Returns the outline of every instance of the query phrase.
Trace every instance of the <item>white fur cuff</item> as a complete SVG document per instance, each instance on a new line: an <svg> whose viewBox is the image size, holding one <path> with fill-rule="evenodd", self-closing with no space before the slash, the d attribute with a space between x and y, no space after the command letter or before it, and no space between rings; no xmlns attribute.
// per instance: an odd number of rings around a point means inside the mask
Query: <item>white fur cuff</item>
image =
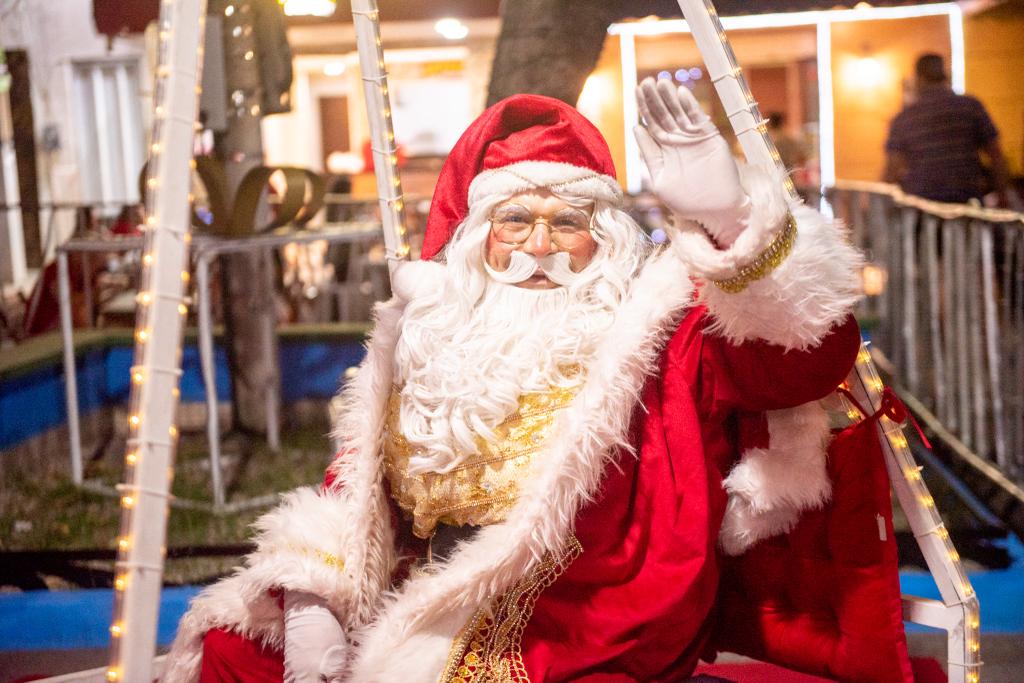
<svg viewBox="0 0 1024 683"><path fill-rule="evenodd" d="M622 191L617 181L609 176L597 173L589 169L562 162L536 161L522 161L501 168L485 170L474 178L468 191L468 202L470 207L484 197L497 195L508 197L531 189L548 188L557 191L606 201L618 205L622 198Z"/></svg>
<svg viewBox="0 0 1024 683"><path fill-rule="evenodd" d="M728 293L708 281L700 290L700 298L714 319L708 330L738 344L750 340L762 340L791 349L805 349L816 346L827 333L849 315L861 296L860 275L862 255L848 243L841 227L810 208L800 205L790 206L785 198L781 178L756 167L744 169L744 183L753 203L753 211L749 225L728 250L717 250L699 228L683 231L672 237L673 249L694 275L707 280L727 280L765 249L784 226L786 211L791 212L796 222L796 238L789 255L767 276L752 282L740 293Z"/></svg>
<svg viewBox="0 0 1024 683"><path fill-rule="evenodd" d="M784 194L782 182L777 173L771 173L758 166L741 166L740 171L742 184L751 202L751 212L747 225L728 249L718 249L698 223L677 218L677 228L671 236L672 247L694 276L709 280L726 280L737 275L742 268L750 263L767 248L784 227L790 208Z"/></svg>
<svg viewBox="0 0 1024 683"><path fill-rule="evenodd" d="M323 598L342 624L352 621L352 606L358 582L352 575L354 568L346 564L346 555L351 544L351 522L344 506L334 493L319 493L315 488L302 488L285 495L280 505L255 522L257 549L247 557L248 572L273 574L277 587L310 593Z"/></svg>
<svg viewBox="0 0 1024 683"><path fill-rule="evenodd" d="M767 412L770 447L747 450L723 482L723 487L728 493L728 503L719 536L719 545L727 555L739 555L759 541L791 530L804 510L818 508L831 498L831 483L826 470L826 449L829 437L829 422L827 413L816 401L791 409Z"/></svg>

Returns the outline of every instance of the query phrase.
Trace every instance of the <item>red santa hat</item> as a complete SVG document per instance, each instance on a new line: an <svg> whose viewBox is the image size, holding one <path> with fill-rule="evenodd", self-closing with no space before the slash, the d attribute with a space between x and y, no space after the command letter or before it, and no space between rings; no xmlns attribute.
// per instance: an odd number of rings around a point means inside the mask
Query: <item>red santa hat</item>
<svg viewBox="0 0 1024 683"><path fill-rule="evenodd" d="M597 128L570 105L549 97L523 94L507 98L485 110L467 129L455 145L441 170L435 189L427 223L421 258L432 259L444 246L467 215L469 207L485 197L498 196L506 197L532 189L547 188L570 194L619 203L623 194L616 180L614 165L606 142Z"/></svg>

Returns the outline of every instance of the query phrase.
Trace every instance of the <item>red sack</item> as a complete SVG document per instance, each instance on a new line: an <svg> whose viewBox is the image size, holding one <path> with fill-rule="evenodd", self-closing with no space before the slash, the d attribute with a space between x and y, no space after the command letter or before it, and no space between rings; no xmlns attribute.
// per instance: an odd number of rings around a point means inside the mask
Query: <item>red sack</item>
<svg viewBox="0 0 1024 683"><path fill-rule="evenodd" d="M828 448L828 472L833 484L833 498L823 509L806 512L792 532L760 543L741 556L724 560L715 646L717 650L733 652L800 671L843 681L908 682L914 681L903 628L901 598L889 482L877 431L877 414L841 431Z"/></svg>

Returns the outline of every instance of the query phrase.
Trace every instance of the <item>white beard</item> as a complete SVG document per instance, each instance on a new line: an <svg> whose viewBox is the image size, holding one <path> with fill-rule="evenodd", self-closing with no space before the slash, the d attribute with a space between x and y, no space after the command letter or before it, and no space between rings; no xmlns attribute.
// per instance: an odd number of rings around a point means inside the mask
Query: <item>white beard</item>
<svg viewBox="0 0 1024 683"><path fill-rule="evenodd" d="M593 303L570 300L570 290L563 287L547 290L528 290L488 280L481 298L462 321L455 321L432 310L404 319L397 357L397 381L402 385L400 419L403 434L417 453L410 460L410 473L450 471L476 452L475 436L493 437L493 428L517 409L520 395L574 382L570 366L585 367L593 354L596 343L611 321L611 310Z"/></svg>

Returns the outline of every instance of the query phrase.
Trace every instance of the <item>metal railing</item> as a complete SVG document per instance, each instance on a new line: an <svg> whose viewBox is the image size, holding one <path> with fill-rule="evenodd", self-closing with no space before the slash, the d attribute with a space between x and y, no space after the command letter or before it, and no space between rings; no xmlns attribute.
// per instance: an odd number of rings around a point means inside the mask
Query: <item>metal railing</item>
<svg viewBox="0 0 1024 683"><path fill-rule="evenodd" d="M903 194L896 186L873 182L839 181L829 194L837 217L848 223L852 241L866 253L865 288L869 295L862 311L874 343L892 362L900 382L964 447L1018 486L1024 482L1024 214L965 205L937 203Z"/></svg>

